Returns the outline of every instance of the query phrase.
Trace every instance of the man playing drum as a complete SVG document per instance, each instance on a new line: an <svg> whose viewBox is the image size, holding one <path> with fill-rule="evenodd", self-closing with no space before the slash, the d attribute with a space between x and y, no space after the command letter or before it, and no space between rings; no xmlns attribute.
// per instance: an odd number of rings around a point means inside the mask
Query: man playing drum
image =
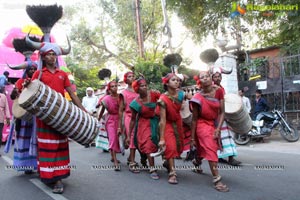
<svg viewBox="0 0 300 200"><path fill-rule="evenodd" d="M16 136L14 148L14 167L19 171L24 170L25 174L31 174L33 169L34 171L37 167L36 148L36 135L35 131L36 131L34 119L32 115L28 115L31 117L27 120L15 118L14 122L15 124ZM33 74L37 69L36 63L31 61L27 61L29 62L25 62L25 68L23 77L18 80L15 84L15 87L10 96L12 100L16 101L23 89L23 84L26 79L31 79ZM14 68L19 69L18 66Z"/></svg>
<svg viewBox="0 0 300 200"><path fill-rule="evenodd" d="M226 163L227 163L230 165L236 166L241 164L241 162L233 158L237 156L237 151L235 143L233 139L233 135L234 133L229 128L225 119L221 129L221 135L222 147L222 151L219 150L218 152L219 162ZM212 75L212 79L215 85L219 86L223 91L224 95L225 94L225 90L222 86L221 83L222 77L222 73L220 69L216 68L215 69ZM228 157L228 161L224 159L227 157Z"/></svg>
<svg viewBox="0 0 300 200"><path fill-rule="evenodd" d="M39 164L38 167L42 182L49 184L54 184L53 193L63 193L64 188L61 180L68 177L70 175L69 158L69 152L68 137L60 133L44 123L41 120L37 119L38 157ZM64 49L53 43L43 42L44 43L33 42L27 36L26 41L30 46L40 50L39 51L42 61L42 67L40 71L39 69L33 74L32 80L38 79L52 89L64 96L64 89L68 92L74 104L84 111L86 112L85 108L83 107L79 98L73 92L70 81L66 73L58 68L57 59L57 55L65 55L69 53L71 48Z"/></svg>

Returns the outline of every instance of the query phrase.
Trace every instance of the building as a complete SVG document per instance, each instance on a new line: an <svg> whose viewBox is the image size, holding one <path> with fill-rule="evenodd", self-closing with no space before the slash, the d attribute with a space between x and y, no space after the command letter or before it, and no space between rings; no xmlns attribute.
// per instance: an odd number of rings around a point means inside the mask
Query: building
<svg viewBox="0 0 300 200"><path fill-rule="evenodd" d="M239 64L238 71L239 88L243 88L245 91L245 95L249 97L253 100L255 96L255 89L261 89L270 106L271 109L276 107L282 110L286 113L294 113L293 116L298 116L300 112L300 54L294 55L283 55L279 46L272 46L270 47L247 51L245 62Z"/></svg>

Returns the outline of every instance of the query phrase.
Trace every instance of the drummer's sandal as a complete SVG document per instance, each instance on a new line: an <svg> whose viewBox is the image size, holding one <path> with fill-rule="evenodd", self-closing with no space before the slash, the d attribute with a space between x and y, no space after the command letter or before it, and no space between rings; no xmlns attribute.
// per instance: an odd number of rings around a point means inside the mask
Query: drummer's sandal
<svg viewBox="0 0 300 200"><path fill-rule="evenodd" d="M52 191L53 193L58 194L62 194L64 191L64 187L62 183L56 183L54 186L53 190Z"/></svg>
<svg viewBox="0 0 300 200"><path fill-rule="evenodd" d="M169 176L168 183L173 184L177 184L178 183L177 179L177 175L175 171L171 171L169 174Z"/></svg>

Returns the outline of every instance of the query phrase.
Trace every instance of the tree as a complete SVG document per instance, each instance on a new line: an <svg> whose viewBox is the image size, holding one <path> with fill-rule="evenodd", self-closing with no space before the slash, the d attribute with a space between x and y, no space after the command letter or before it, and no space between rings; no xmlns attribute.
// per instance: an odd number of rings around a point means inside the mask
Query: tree
<svg viewBox="0 0 300 200"><path fill-rule="evenodd" d="M163 65L159 63L156 63L142 60L138 62L135 67L135 72L136 76L144 76L148 84L149 88L158 90L162 92L163 92L162 80L161 78L171 71L170 70L170 69Z"/></svg>
<svg viewBox="0 0 300 200"><path fill-rule="evenodd" d="M154 71L144 72L152 67L149 66L161 66L163 56L166 52L166 49L162 48L162 32L161 25L163 20L162 16L160 0L156 0L142 1L141 15L143 27L143 36L145 44L145 60L139 58L137 51L136 33L133 0L119 1L99 0L93 3L89 2L65 8L63 22L70 26L70 37L72 42L73 50L67 61L71 69L75 72L75 76L79 78L78 87L82 88L89 84L96 84L99 80L91 82L91 80L96 78L96 73L91 73L95 67L99 70L104 67L109 68L113 66L117 66L117 73L112 68L113 74L118 73L127 69L135 69L144 73L152 77ZM157 72L158 80L160 85L161 72ZM151 79L152 82L157 79ZM141 69L143 65L145 69Z"/></svg>
<svg viewBox="0 0 300 200"><path fill-rule="evenodd" d="M191 30L196 40L201 41L210 34L216 35L225 22L228 21L233 25L237 25L241 19L248 27L253 29L252 35L245 35L248 37L253 37L253 34L257 34L260 39L256 45L257 46L263 46L282 45L289 48L298 48L300 41L300 10L286 12L288 11L247 11L245 15L233 18L229 18L232 12L232 2L240 3L241 7L245 8L247 4L262 5L270 5L274 4L281 5L297 5L300 9L299 0L279 0L275 1L271 0L261 1L257 0L247 1L243 6L242 1L229 0L231 1L223 1L219 0L215 1L207 0L167 0L167 4L170 9L177 13L179 17L183 20L184 25Z"/></svg>
<svg viewBox="0 0 300 200"><path fill-rule="evenodd" d="M133 67L137 57L137 52L136 33L134 15L134 7L131 0L121 1L100 0L93 4L85 4L84 8L80 5L77 7L73 7L66 10L68 18L72 20L71 38L75 47L76 45L85 46L88 48L79 48L78 52L74 52L77 59L87 59L94 64L105 63L108 61L114 61L128 68L132 68ZM160 4L157 4L158 0L151 0L142 3L143 9L142 8L143 34L146 45L147 56L146 60L152 59L152 56L156 57L161 35L159 32L159 24L162 20L161 12L159 8ZM83 16L77 15L78 13L73 11L79 9L80 6L80 12L89 13L93 13L92 17ZM93 21L99 22L96 24L90 23ZM73 20L77 16L77 23Z"/></svg>

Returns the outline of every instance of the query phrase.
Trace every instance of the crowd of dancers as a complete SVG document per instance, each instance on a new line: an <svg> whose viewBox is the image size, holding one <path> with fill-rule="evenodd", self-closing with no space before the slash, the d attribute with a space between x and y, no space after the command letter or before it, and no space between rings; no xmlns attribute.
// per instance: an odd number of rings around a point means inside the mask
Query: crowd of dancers
<svg viewBox="0 0 300 200"><path fill-rule="evenodd" d="M169 174L168 182L171 184L178 184L175 162L176 158L180 158L184 150L188 150L188 154L193 154L192 158L192 162L195 166L192 170L197 173L203 173L201 166L203 158L208 161L213 178L214 186L216 190L224 192L229 190L227 186L221 182L221 177L219 174L217 165L219 161L234 165L238 165L241 163L233 158L237 155L235 146L230 128L226 124L224 118L224 89L217 80L213 81L215 77L222 77L221 71L201 71L197 76L197 92L194 94L184 91L181 86L184 79L182 75L177 73L170 73L162 78L162 82L165 92L161 93L148 87L145 77L136 77L132 71L125 73L123 81L127 84L127 88L118 93L118 84L115 80L107 83L106 94L100 98L98 103L101 107L98 119L103 125L100 129L99 147L110 152L115 171L121 171L120 162L117 158L117 153L123 153L125 149L129 149L129 155L127 161L130 171L134 173L140 173L140 167L135 158L136 152L140 153L142 167L147 167L151 178L156 180L160 178L155 163L158 155L162 157L164 166ZM107 132L108 145L103 146L105 135L103 131ZM222 145L223 140L226 140L224 145Z"/></svg>
<svg viewBox="0 0 300 200"><path fill-rule="evenodd" d="M235 166L241 163L233 158L237 154L230 129L224 122L224 90L220 84L221 71L216 70L202 71L196 75L198 91L192 94L181 89L181 84L187 77L173 70L162 78L164 92L152 90L148 87L145 77L135 77L134 71L125 73L123 81L128 85L122 92L118 92L118 81L109 81L106 85L106 93L98 100L94 99L92 87L87 89L87 96L81 101L73 91L67 74L59 68L57 57L68 54L71 49L70 45L65 49L50 41L50 29L62 15L62 7L52 6L27 6L26 11L42 30L44 34L42 42L36 41L28 35L22 40L29 48L18 50L26 56L25 63L13 69L24 69L24 75L16 84L15 90L10 94L12 99L17 99L23 91L32 81L37 79L50 88L64 96L66 91L74 104L85 112L98 118L100 127L96 143L100 140L102 148L110 152L115 171L121 171L120 162L117 158L119 153L124 153L125 149L129 149L129 155L127 160L130 172L139 173L140 169L139 165L136 161L136 152L140 154L142 167L148 166L150 177L156 180L160 178L158 171L155 164L156 155L162 156L164 166L168 172L168 184L178 184L175 159L180 157L184 150L188 150L195 166L194 172L202 173L201 165L203 159L208 161L212 175L213 186L217 191L226 192L230 190L222 181L218 169L219 158ZM19 171L24 171L27 175L37 170L42 182L53 187L52 193L62 194L65 190L62 181L70 175L69 141L68 136L54 129L42 120L34 116L30 119L14 119L12 125L11 132L5 148L5 152L9 151L14 131L15 132L14 159L13 167ZM92 101L97 102L100 111L97 116L96 108L88 106L89 97L93 97ZM30 59L30 55L37 49L40 61L34 62ZM178 61L178 54L173 57ZM100 139L107 138L106 142Z"/></svg>

